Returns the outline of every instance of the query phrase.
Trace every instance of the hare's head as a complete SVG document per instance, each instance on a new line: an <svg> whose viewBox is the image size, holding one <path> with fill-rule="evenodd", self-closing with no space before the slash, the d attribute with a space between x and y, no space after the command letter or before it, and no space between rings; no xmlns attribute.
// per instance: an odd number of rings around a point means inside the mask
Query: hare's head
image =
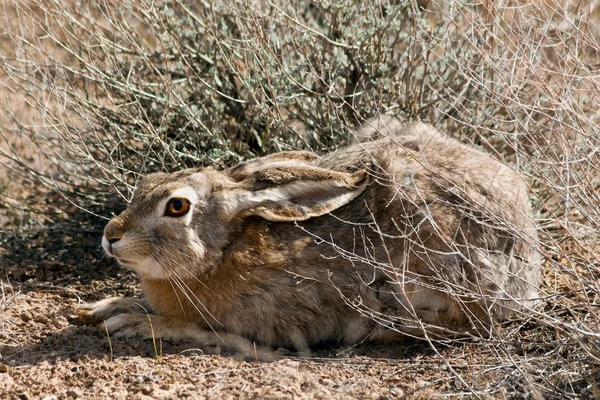
<svg viewBox="0 0 600 400"><path fill-rule="evenodd" d="M185 170L171 174L158 173L149 175L140 181L133 199L128 208L109 222L105 228L102 243L107 254L147 279L168 279L175 276L195 275L207 269L221 256L223 248L232 240L231 235L245 217L258 216L271 221L300 221L323 215L350 202L362 192L368 183L368 175L362 170L346 173L315 167L310 163L315 158L301 152L287 152L251 161L225 171L218 171L212 168L196 170Z"/></svg>

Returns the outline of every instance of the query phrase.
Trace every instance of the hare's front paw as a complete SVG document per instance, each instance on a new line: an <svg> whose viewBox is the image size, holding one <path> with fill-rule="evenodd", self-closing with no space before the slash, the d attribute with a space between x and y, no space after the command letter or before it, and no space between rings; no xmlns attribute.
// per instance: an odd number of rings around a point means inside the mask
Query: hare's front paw
<svg viewBox="0 0 600 400"><path fill-rule="evenodd" d="M111 317L105 321L105 327L112 336L120 338L128 338L135 337L143 339L157 338L170 339L169 330L169 323L164 321L164 317L150 316L149 314L129 313L121 314Z"/></svg>
<svg viewBox="0 0 600 400"><path fill-rule="evenodd" d="M85 303L77 306L76 311L79 317L85 321L99 321L106 320L112 317L123 314L135 314L137 313L145 315L151 310L145 300L141 299L125 298L114 298L109 298L93 303Z"/></svg>
<svg viewBox="0 0 600 400"><path fill-rule="evenodd" d="M188 339L200 339L204 342L211 341L206 338L214 336L214 332L206 332L196 325L177 318L166 316L135 313L124 313L109 318L103 323L98 324L101 329L107 329L112 336L120 338L129 338L134 337L142 339L161 339L172 342L177 342Z"/></svg>
<svg viewBox="0 0 600 400"><path fill-rule="evenodd" d="M247 360L273 361L275 353L269 348L255 345L248 340L238 335L221 332L207 331L193 323L186 322L180 319L166 316L143 314L120 314L106 320L104 325L100 325L100 329L107 329L110 335L117 338L161 339L173 343L189 340L195 341L202 346L215 346L220 350L221 345L235 351L235 356Z"/></svg>

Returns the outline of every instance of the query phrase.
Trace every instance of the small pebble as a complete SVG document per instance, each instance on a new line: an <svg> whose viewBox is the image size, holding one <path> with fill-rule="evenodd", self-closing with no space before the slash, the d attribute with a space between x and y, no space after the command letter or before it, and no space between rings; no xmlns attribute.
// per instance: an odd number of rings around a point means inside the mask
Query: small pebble
<svg viewBox="0 0 600 400"><path fill-rule="evenodd" d="M22 321L27 322L31 320L32 318L32 317L31 313L25 311L21 313L20 317Z"/></svg>

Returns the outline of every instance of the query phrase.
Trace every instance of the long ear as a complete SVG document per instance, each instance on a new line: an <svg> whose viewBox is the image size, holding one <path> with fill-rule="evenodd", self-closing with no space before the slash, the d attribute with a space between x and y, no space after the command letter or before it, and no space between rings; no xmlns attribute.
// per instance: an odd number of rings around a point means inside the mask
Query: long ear
<svg viewBox="0 0 600 400"><path fill-rule="evenodd" d="M369 182L369 176L364 170L359 170L353 173L345 173L307 165L292 163L285 165L280 164L258 170L239 184L246 190L237 193L233 202L228 204L231 217L256 215L272 221L301 221L326 214L350 202L362 193L366 188Z"/></svg>
<svg viewBox="0 0 600 400"><path fill-rule="evenodd" d="M309 165L318 158L314 153L303 151L286 151L250 160L240 164L228 170L227 172L233 180L239 182L262 169L267 167L272 168L281 165L298 164Z"/></svg>

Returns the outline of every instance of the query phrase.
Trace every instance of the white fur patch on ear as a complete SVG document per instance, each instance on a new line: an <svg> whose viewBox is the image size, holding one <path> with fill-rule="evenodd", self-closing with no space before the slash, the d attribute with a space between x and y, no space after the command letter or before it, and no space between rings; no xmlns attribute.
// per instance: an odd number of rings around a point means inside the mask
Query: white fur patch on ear
<svg viewBox="0 0 600 400"><path fill-rule="evenodd" d="M159 202L156 208L156 212L157 216L162 217L164 216L166 206L169 201L174 198L183 198L187 199L190 203L190 210L185 216L181 217L185 224L189 225L191 221L195 205L197 205L198 201L198 196L196 192L192 187L186 186L175 190L168 196L160 201Z"/></svg>
<svg viewBox="0 0 600 400"><path fill-rule="evenodd" d="M253 204L260 203L267 201L282 201L289 200L291 196L285 191L279 188L272 188L254 192L250 192L246 193L243 200L249 204Z"/></svg>
<svg viewBox="0 0 600 400"><path fill-rule="evenodd" d="M265 202L280 202L289 200L289 196L282 190L278 188L272 188L255 192L244 192L233 195L224 196L221 200L221 209L224 215L230 216L232 218L237 215L240 211Z"/></svg>
<svg viewBox="0 0 600 400"><path fill-rule="evenodd" d="M342 182L330 181L299 181L288 184L283 187L271 188L253 192L246 192L243 200L249 204L257 204L269 201L272 202L285 201L296 198L307 198L312 197L311 194L318 193L324 193L323 197L333 196L338 197L341 203L345 203L357 196L356 191L362 192L365 187L355 187L352 191L348 191L349 185ZM341 193L334 193L338 189Z"/></svg>

